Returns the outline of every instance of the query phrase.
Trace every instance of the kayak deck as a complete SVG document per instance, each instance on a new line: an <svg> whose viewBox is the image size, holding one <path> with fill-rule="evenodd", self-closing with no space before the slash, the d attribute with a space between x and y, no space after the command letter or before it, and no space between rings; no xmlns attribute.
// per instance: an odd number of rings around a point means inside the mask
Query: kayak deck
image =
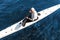
<svg viewBox="0 0 60 40"><path fill-rule="evenodd" d="M41 14L41 15L37 17L39 18L35 21L27 23L26 24L23 28L23 26L18 27L20 28L16 30L15 29L20 22L22 22L22 20L17 23L14 24L5 29L1 31L0 32L0 38L6 37L7 36L18 31L27 27L37 22L46 17L54 12L58 9L60 8L60 4L56 5L46 9L39 12L37 12Z"/></svg>

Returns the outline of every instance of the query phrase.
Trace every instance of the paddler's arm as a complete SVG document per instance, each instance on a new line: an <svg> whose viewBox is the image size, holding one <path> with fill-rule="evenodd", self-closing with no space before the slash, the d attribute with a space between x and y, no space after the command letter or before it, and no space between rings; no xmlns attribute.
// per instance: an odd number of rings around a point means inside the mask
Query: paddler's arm
<svg viewBox="0 0 60 40"><path fill-rule="evenodd" d="M32 20L33 20L33 19L26 17L27 19Z"/></svg>
<svg viewBox="0 0 60 40"><path fill-rule="evenodd" d="M33 20L34 19L28 18L29 20Z"/></svg>

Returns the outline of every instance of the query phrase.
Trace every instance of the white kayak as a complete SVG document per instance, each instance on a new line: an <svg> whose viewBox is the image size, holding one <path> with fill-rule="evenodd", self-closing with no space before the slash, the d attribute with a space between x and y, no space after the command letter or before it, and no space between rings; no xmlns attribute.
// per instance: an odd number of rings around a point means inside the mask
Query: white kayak
<svg viewBox="0 0 60 40"><path fill-rule="evenodd" d="M23 27L21 24L20 26L20 22L24 21L23 20L19 21L19 22L12 25L1 31L0 32L0 39L12 34L16 32L29 26L37 22L51 14L60 8L60 4L53 6L43 10L37 13L40 13L41 15L37 17L39 18L35 21L26 23L27 24ZM15 29L16 29L16 30L15 31Z"/></svg>

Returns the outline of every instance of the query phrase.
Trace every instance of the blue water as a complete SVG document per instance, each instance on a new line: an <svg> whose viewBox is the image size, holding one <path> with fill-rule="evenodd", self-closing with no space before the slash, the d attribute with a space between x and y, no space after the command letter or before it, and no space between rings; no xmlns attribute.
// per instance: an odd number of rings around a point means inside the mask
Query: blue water
<svg viewBox="0 0 60 40"><path fill-rule="evenodd" d="M60 4L60 0L0 0L0 30L2 30L15 23L19 21L25 17L28 13L28 10L32 7L33 7L37 10L35 11L40 11L47 8L55 5ZM26 28L11 35L9 35L9 36L2 39L0 40L60 40L60 24L59 26L60 22L60 9L57 10L57 11L47 17L40 21Z"/></svg>

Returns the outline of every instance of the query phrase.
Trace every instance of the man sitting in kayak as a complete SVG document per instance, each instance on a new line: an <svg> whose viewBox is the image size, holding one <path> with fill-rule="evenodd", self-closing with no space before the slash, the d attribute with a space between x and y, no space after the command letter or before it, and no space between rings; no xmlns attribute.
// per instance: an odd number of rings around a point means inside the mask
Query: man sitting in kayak
<svg viewBox="0 0 60 40"><path fill-rule="evenodd" d="M34 8L31 8L30 12L29 10L30 15L25 18L22 23L22 24L24 27L27 22L31 22L37 20L38 18L37 12L36 12Z"/></svg>

